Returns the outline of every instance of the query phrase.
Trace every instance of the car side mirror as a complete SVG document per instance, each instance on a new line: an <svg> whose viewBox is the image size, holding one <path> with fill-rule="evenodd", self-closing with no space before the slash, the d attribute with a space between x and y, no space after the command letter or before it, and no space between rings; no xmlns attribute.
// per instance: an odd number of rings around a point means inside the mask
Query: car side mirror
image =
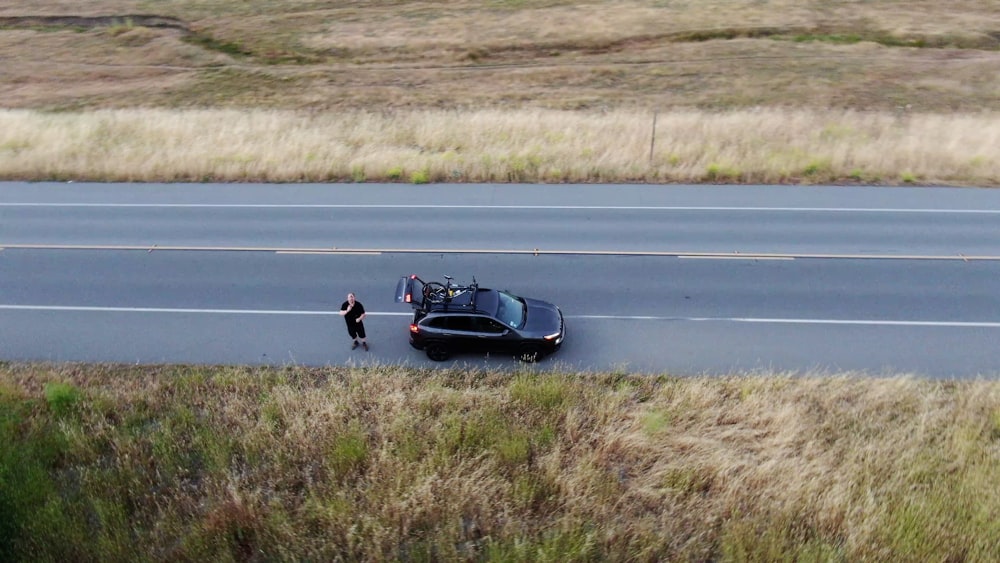
<svg viewBox="0 0 1000 563"><path fill-rule="evenodd" d="M508 329L504 329L502 333L501 332L501 336L505 336L509 334L510 332L510 330Z"/></svg>

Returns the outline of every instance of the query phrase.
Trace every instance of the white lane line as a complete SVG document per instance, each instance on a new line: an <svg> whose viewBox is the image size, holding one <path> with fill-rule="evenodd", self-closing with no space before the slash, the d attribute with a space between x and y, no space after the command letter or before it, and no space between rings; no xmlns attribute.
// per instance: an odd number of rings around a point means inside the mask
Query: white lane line
<svg viewBox="0 0 1000 563"><path fill-rule="evenodd" d="M1000 209L947 209L891 208L823 207L698 206L613 206L561 205L467 205L401 204L218 204L196 203L100 203L66 202L0 202L0 207L17 207L146 208L273 209L472 209L495 210L597 210L620 211L704 211L749 212L817 212L862 213L975 214L1000 215Z"/></svg>
<svg viewBox="0 0 1000 563"><path fill-rule="evenodd" d="M574 316L566 315L567 318L602 320L665 320L672 321L705 322L755 323L768 324L807 324L840 325L893 326L957 327L962 328L1000 328L1000 322L927 321L886 320L868 319L818 319L796 318L761 318L739 317L685 317L649 316L593 315L578 315Z"/></svg>
<svg viewBox="0 0 1000 563"><path fill-rule="evenodd" d="M67 306L31 305L0 305L0 310L68 311L73 312L115 312L138 313L173 313L196 314L210 314L277 315L320 316L339 316L339 312L335 310L277 310L255 309L212 309L178 308L136 307ZM398 312L366 312L370 316L412 316L412 313Z"/></svg>
<svg viewBox="0 0 1000 563"><path fill-rule="evenodd" d="M781 324L859 325L876 326L908 326L974 328L1000 328L1000 322L924 321L851 319L764 318L738 317L690 317L634 315L566 315L566 319L587 320L664 321L710 322ZM204 314L319 316L334 316L340 313L335 310L280 310L258 309L208 309L186 308L128 307L72 306L48 305L12 305L0 304L0 310L68 311L75 312L171 313ZM367 312L368 316L411 317L413 312Z"/></svg>

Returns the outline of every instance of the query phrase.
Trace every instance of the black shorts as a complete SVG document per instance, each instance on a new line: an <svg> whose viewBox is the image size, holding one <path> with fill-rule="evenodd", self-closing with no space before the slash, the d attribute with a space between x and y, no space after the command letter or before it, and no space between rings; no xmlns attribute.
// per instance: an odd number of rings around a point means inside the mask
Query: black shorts
<svg viewBox="0 0 1000 563"><path fill-rule="evenodd" d="M352 339L359 338L366 338L365 328L364 327L363 322L354 322L348 321L347 324L348 333Z"/></svg>

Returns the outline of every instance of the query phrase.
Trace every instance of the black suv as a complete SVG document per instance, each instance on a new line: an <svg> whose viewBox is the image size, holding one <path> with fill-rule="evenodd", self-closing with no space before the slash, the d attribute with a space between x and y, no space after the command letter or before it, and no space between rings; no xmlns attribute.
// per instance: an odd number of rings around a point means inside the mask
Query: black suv
<svg viewBox="0 0 1000 563"><path fill-rule="evenodd" d="M411 303L414 309L414 316L409 329L410 343L416 349L423 350L431 360L445 361L455 352L482 352L510 354L525 362L533 362L559 349L565 336L565 326L563 316L559 308L549 302L517 296L506 291L481 288L475 282L468 286L454 286L448 277L448 283L424 282L415 275L400 278L396 291L396 303Z"/></svg>

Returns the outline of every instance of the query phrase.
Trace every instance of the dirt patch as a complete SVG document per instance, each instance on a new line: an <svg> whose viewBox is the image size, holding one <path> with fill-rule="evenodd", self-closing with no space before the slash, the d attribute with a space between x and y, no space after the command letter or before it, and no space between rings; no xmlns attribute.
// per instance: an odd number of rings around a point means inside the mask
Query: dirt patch
<svg viewBox="0 0 1000 563"><path fill-rule="evenodd" d="M191 33L189 26L184 22L175 18L156 15L123 15L119 16L26 16L0 17L0 28L17 29L56 28L87 29L124 26L129 27L136 26L141 27L174 29L187 33Z"/></svg>

